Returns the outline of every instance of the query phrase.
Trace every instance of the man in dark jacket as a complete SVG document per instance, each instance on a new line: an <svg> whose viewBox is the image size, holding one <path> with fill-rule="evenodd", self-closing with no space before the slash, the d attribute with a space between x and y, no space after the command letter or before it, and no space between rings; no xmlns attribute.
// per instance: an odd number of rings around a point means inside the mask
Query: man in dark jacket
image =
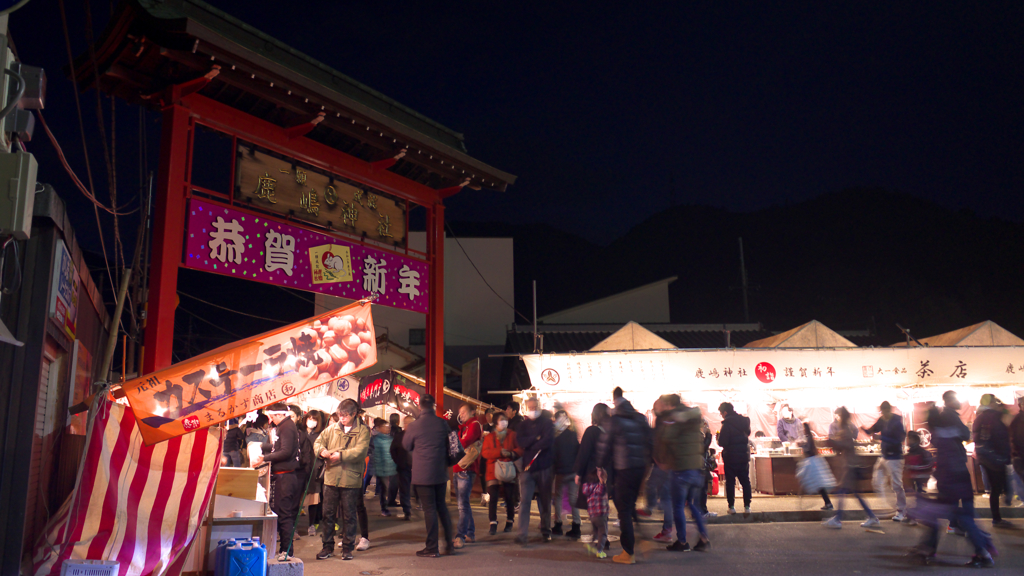
<svg viewBox="0 0 1024 576"><path fill-rule="evenodd" d="M523 450L523 469L520 475L520 511L519 534L515 539L516 544L526 545L528 541L529 521L533 496L537 494L540 519L540 529L544 542L550 542L552 538L550 525L551 517L551 503L553 479L553 456L554 426L549 413L542 412L538 398L527 399L525 417L516 430L517 443Z"/></svg>
<svg viewBox="0 0 1024 576"><path fill-rule="evenodd" d="M879 407L880 417L870 428L860 428L867 435L879 434L881 442L881 457L873 475L873 487L883 501L886 500L886 483L891 484L897 503L897 514L893 517L893 521L901 522L910 520L906 515L907 507L905 491L903 485L903 471L904 467L903 452L903 445L906 435L902 416L893 414L891 404L887 401L883 401Z"/></svg>
<svg viewBox="0 0 1024 576"><path fill-rule="evenodd" d="M256 465L259 466L267 462L271 463L271 508L278 516L279 553L277 559L281 562L287 562L292 550L292 538L295 520L298 510L298 504L303 489L298 474L299 466L299 436L297 428L292 419L292 412L282 402L270 406L265 412L276 427L276 438L271 452L257 458Z"/></svg>
<svg viewBox="0 0 1024 576"><path fill-rule="evenodd" d="M610 428L602 445L601 468L606 473L611 472L614 494L613 498L619 518L620 528L620 541L623 547L623 553L612 558L615 563L635 564L634 552L635 540L633 517L637 499L648 465L651 460L652 436L650 427L645 417L636 411L629 401L624 398L622 388L613 389L614 411L610 424Z"/></svg>
<svg viewBox="0 0 1024 576"><path fill-rule="evenodd" d="M421 557L439 557L438 534L438 520L444 532L445 542L444 554L449 555L454 554L453 541L454 535L448 509L445 500L448 477L448 436L450 429L448 422L435 414L435 401L432 395L424 394L420 396L421 416L407 427L401 445L412 454L412 472L411 479L422 507L427 531L426 544L424 549L415 554Z"/></svg>
<svg viewBox="0 0 1024 576"><path fill-rule="evenodd" d="M992 394L984 394L973 427L973 435L976 443L975 456L981 466L986 470L991 488L990 505L992 516L992 526L999 528L1013 528L1014 524L1001 518L1000 499L1007 490L1008 478L1006 472L1007 465L1011 463L1011 444L1008 427L1001 421L1006 411L1001 401Z"/></svg>
<svg viewBox="0 0 1024 576"><path fill-rule="evenodd" d="M1011 440L1013 469L1015 474L1017 483L1015 492L1020 500L1024 500L1024 396L1017 398L1018 408L1018 413L1011 422L1009 428L1009 432Z"/></svg>
<svg viewBox="0 0 1024 576"><path fill-rule="evenodd" d="M411 521L411 505L410 500L412 465L411 457L402 444L405 433L405 429L393 423L391 432L393 439L390 449L391 456L396 465L398 482L393 483L392 491L397 490L397 498L401 505L403 512L403 521ZM414 419L410 416L406 416L404 422L407 428ZM396 495L392 494L388 496L393 503ZM389 507L395 504L389 503ZM398 415L393 413L393 417Z"/></svg>
<svg viewBox="0 0 1024 576"><path fill-rule="evenodd" d="M751 431L749 418L736 413L731 403L725 402L720 405L719 410L723 420L718 437L718 442L723 452L723 459L726 482L726 494L729 514L735 514L735 484L738 477L743 492L744 510L746 514L750 514L751 496L751 488L749 476L749 459L750 455L749 438Z"/></svg>
<svg viewBox="0 0 1024 576"><path fill-rule="evenodd" d="M243 467L241 452L241 448L245 441L244 435L238 425L238 419L231 419L228 424L230 428L225 434L223 444L223 453L226 460L226 466L231 467Z"/></svg>
<svg viewBox="0 0 1024 576"><path fill-rule="evenodd" d="M660 426L655 430L654 461L656 466L670 475L671 491L671 502L676 529L677 539L666 548L671 551L690 551L686 535L685 508L689 508L698 530L699 541L692 549L696 551L706 551L710 546L703 514L699 507L699 500L704 482L704 455L701 413L699 409L685 406L677 394L661 396L658 404L663 407Z"/></svg>
<svg viewBox="0 0 1024 576"><path fill-rule="evenodd" d="M936 465L934 474L938 491L938 502L950 509L945 515L949 517L950 529L967 536L976 549L970 564L981 567L995 565L989 550L994 550L990 536L978 527L974 519L973 487L967 465L967 456L964 443L970 440L972 431L961 421L958 411L961 405L954 391L950 390L943 394L945 407L941 412L934 406L930 408L927 421L932 437L932 445L936 451ZM939 530L938 522L934 518L922 522L930 529L916 551L927 558L933 557L938 546Z"/></svg>
<svg viewBox="0 0 1024 576"><path fill-rule="evenodd" d="M522 423L524 419L520 413L520 406L518 402L512 401L507 406L505 411L509 421L508 428L510 430L518 432L517 430L520 423Z"/></svg>

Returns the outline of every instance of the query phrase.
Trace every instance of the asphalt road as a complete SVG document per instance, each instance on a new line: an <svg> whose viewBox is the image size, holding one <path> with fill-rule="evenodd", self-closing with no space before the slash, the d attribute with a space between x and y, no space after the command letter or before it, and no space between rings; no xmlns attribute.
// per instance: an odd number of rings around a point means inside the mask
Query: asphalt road
<svg viewBox="0 0 1024 576"><path fill-rule="evenodd" d="M414 520L408 523L371 515L371 550L355 553L355 560L342 561L339 555L320 562L314 558L321 547L320 537L303 537L296 545L296 556L304 560L306 575L416 576L451 573L478 576L497 576L557 574L561 576L616 574L625 571L637 574L678 574L681 569L708 576L883 574L950 574L973 570L960 566L968 560L972 550L965 538L942 535L939 558L950 565L925 566L906 557L904 553L920 539L924 529L884 521L882 535L860 529L857 521L846 522L841 530L827 529L814 522L768 523L715 525L708 527L713 546L709 552L672 553L650 539L658 530L659 524L645 523L640 527L644 537L638 544L638 563L630 567L588 557L583 545L560 538L549 544L542 543L537 532L538 518L531 523L532 543L524 548L512 543L513 533L488 537L486 514L476 507L477 544L470 544L451 557L424 560L413 555L423 547L424 524L418 512L414 512ZM999 553L994 569L985 570L985 574L1024 574L1024 529L1015 531L997 530L993 534ZM983 529L992 530L989 520L978 520ZM612 552L617 554L622 549L613 541ZM458 509L451 507L454 522ZM584 535L590 531L584 520ZM696 541L691 527L691 545ZM305 527L306 519L301 517L300 526ZM610 532L617 536L617 527Z"/></svg>

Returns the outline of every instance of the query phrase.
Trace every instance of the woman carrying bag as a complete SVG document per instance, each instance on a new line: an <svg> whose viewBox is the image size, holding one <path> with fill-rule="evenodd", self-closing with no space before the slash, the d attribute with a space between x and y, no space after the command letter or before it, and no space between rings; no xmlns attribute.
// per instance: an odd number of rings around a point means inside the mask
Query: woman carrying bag
<svg viewBox="0 0 1024 576"><path fill-rule="evenodd" d="M804 459L798 463L796 475L806 494L819 493L823 499L824 505L821 510L833 510L833 505L827 492L836 486L836 481L826 461L818 453L812 433L808 424L803 422L804 440L803 449Z"/></svg>
<svg viewBox="0 0 1024 576"><path fill-rule="evenodd" d="M511 532L515 517L515 498L518 488L515 482L516 476L516 469L513 462L523 454L516 441L516 433L508 428L508 417L503 413L499 412L494 415L493 423L494 431L483 438L481 455L487 461L486 481L489 498L488 507L490 525L489 534L494 536L497 532L497 506L500 492L504 491L507 519L503 532Z"/></svg>

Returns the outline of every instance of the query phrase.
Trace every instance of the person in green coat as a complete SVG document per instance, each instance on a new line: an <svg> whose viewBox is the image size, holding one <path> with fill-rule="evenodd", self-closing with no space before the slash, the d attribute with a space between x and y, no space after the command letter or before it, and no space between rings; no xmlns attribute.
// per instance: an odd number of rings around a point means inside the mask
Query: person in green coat
<svg viewBox="0 0 1024 576"><path fill-rule="evenodd" d="M322 537L323 549L315 557L319 560L330 558L333 554L335 531L339 501L341 505L343 526L342 560L351 560L358 528L357 514L358 504L362 497L362 482L371 435L370 430L357 416L358 406L354 400L346 399L341 402L338 408L339 421L331 425L321 433L314 444L314 454L324 460L324 512Z"/></svg>
<svg viewBox="0 0 1024 576"><path fill-rule="evenodd" d="M391 491L391 486L397 483L397 466L391 455L390 450L394 438L390 434L390 422L377 417L374 421L375 434L371 439L373 468L377 477L377 481L381 489L380 494L381 516L390 518L391 514L387 506L388 495Z"/></svg>

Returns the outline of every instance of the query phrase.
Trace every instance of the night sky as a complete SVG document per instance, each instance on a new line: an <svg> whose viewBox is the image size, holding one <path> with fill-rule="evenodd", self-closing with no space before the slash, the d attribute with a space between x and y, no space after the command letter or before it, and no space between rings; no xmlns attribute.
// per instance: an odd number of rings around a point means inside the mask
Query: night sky
<svg viewBox="0 0 1024 576"><path fill-rule="evenodd" d="M470 154L520 178L505 194L467 191L449 201L449 220L544 222L604 244L663 209L676 204L702 204L742 211L795 202L851 187L880 187L1018 222L1024 212L1024 108L1024 5L1018 2L942 3L728 3L605 3L424 2L420 3L307 1L298 3L222 1L213 4L292 46L465 135ZM11 17L11 30L22 61L46 67L50 81L46 115L76 170L85 177L72 91L61 69L67 61L56 0L34 0ZM43 131L28 146L41 162L40 178L54 183L73 206L86 209L72 218L88 248L97 249L92 211L62 173ZM132 196L137 185L138 110L119 102L119 174L124 196ZM85 20L81 2L68 5L73 53L85 50ZM107 199L99 140L91 137L93 170L101 198ZM83 95L87 129L95 131L95 95ZM96 35L107 21L108 3L93 1ZM151 114L147 121L153 169L159 128Z"/></svg>

